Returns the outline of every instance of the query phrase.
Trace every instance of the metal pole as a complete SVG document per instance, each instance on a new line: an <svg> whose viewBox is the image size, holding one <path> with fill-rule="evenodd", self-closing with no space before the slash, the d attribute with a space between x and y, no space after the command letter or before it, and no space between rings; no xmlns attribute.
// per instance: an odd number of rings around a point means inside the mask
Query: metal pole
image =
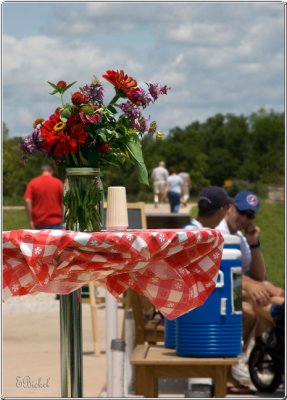
<svg viewBox="0 0 287 400"><path fill-rule="evenodd" d="M62 397L67 397L78 398L83 397L83 373L82 350L82 319L81 288L68 295L60 295L60 323L61 367L61 391Z"/></svg>
<svg viewBox="0 0 287 400"><path fill-rule="evenodd" d="M125 341L122 339L113 339L111 343L112 366L112 392L110 397L116 397L120 398L124 396L124 367Z"/></svg>
<svg viewBox="0 0 287 400"><path fill-rule="evenodd" d="M107 366L106 370L107 384L107 396L109 399L112 395L112 384L113 386L112 377L112 363L111 344L112 340L118 338L118 314L117 309L118 303L116 299L106 290L106 352Z"/></svg>
<svg viewBox="0 0 287 400"><path fill-rule="evenodd" d="M126 309L124 317L124 323L125 329L124 331L126 348L125 346L125 362L124 369L125 373L124 375L125 379L125 383L124 387L125 389L124 393L124 397L128 397L129 394L134 393L134 367L130 363L130 358L133 350L135 346L135 334L134 321L132 309Z"/></svg>

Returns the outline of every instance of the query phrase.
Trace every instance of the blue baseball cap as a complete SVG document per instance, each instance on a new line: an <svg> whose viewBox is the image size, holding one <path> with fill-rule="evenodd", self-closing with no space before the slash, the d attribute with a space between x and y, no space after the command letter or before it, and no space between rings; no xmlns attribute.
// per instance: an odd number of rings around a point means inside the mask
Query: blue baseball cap
<svg viewBox="0 0 287 400"><path fill-rule="evenodd" d="M242 211L249 210L255 213L256 215L259 211L260 206L259 201L259 199L254 193L250 192L240 192L235 196L234 200L234 204L238 210Z"/></svg>

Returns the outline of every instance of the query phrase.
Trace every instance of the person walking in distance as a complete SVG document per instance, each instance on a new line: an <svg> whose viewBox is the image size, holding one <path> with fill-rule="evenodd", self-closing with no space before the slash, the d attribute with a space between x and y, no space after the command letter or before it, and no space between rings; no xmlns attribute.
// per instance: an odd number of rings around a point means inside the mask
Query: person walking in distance
<svg viewBox="0 0 287 400"><path fill-rule="evenodd" d="M165 163L164 161L160 161L159 165L153 169L151 176L153 184L153 189L154 203L155 207L158 207L158 204L164 201L166 195L167 181L168 175L169 177L168 171L165 167Z"/></svg>
<svg viewBox="0 0 287 400"><path fill-rule="evenodd" d="M192 187L190 176L188 172L184 172L184 171L177 174L183 179L182 196L181 200L183 207L187 207L187 203L190 196L190 191Z"/></svg>
<svg viewBox="0 0 287 400"><path fill-rule="evenodd" d="M41 175L31 180L28 184L25 191L24 198L26 205L27 216L29 223L30 229L63 229L63 184L61 180L53 176L53 168L49 165L43 165L41 168Z"/></svg>
<svg viewBox="0 0 287 400"><path fill-rule="evenodd" d="M178 213L179 211L180 204L180 200L182 193L183 180L182 179L179 175L177 175L176 171L174 168L170 169L170 174L167 180L167 195L170 206L170 212L173 213Z"/></svg>

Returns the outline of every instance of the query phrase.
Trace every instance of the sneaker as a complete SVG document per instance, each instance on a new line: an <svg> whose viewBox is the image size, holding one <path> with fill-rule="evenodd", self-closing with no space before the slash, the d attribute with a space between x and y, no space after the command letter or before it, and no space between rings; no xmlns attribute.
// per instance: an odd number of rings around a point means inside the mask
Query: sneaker
<svg viewBox="0 0 287 400"><path fill-rule="evenodd" d="M239 362L236 364L232 366L232 375L235 379L239 381L239 382L250 383L250 378L249 369L247 364L248 360L248 357L246 353L242 353L239 357Z"/></svg>

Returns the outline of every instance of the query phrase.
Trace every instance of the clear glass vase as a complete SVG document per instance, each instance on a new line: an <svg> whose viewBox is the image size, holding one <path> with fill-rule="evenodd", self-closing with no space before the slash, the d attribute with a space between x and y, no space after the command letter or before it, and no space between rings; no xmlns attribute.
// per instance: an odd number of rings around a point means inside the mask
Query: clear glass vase
<svg viewBox="0 0 287 400"><path fill-rule="evenodd" d="M102 230L103 216L103 210L104 194L103 185L100 176L100 169L83 167L81 168L66 168L66 178L64 186L64 219L66 230L93 232Z"/></svg>

